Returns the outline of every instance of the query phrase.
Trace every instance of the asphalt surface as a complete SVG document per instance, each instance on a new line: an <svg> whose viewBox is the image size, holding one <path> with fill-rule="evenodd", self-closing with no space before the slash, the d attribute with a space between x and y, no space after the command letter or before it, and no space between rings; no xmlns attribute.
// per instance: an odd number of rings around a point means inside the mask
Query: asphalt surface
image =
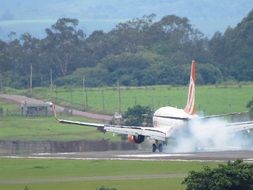
<svg viewBox="0 0 253 190"><path fill-rule="evenodd" d="M21 155L3 156L1 157L16 158L20 158L43 159L62 159L85 160L133 160L154 161L176 161L174 160L183 161L224 161L240 159L250 162L253 162L253 150L222 151L204 152L199 152L177 153L152 153L149 151L142 151L136 150L138 151L108 151L88 152L84 152L62 153L43 153L27 155Z"/></svg>

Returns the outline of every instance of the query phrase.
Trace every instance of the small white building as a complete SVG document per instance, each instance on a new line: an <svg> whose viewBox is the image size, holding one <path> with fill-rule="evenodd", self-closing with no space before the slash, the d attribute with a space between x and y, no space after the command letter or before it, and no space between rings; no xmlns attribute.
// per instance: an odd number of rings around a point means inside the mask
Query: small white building
<svg viewBox="0 0 253 190"><path fill-rule="evenodd" d="M21 115L24 116L28 117L39 116L51 116L53 113L52 108L52 104L51 102L47 102L39 104L31 103L29 103L25 102L21 104Z"/></svg>

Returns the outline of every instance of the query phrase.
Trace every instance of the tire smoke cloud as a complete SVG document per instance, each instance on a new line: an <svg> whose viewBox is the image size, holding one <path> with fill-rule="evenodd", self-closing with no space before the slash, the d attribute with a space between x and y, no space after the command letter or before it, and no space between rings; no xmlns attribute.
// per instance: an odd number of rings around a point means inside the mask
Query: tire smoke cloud
<svg viewBox="0 0 253 190"><path fill-rule="evenodd" d="M245 132L234 132L226 125L228 124L225 120L219 119L210 119L206 120L200 119L194 119L188 123L188 125L183 127L175 133L174 137L176 140L172 147L168 147L167 152L178 152L213 151L239 150L250 150L252 146L251 147L250 139Z"/></svg>

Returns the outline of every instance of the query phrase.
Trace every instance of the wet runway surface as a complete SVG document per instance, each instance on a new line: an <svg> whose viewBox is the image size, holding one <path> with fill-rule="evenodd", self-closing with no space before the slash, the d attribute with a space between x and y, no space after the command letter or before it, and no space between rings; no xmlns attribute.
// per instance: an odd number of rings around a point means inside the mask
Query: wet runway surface
<svg viewBox="0 0 253 190"><path fill-rule="evenodd" d="M223 151L201 152L177 153L152 153L149 151L103 151L95 152L61 153L42 153L18 156L15 155L11 156L5 156L3 157L21 158L54 159L65 159L88 160L133 160L156 161L160 161L162 160L167 161L171 160L186 161L223 161L241 159L246 161L253 162L253 150L237 150L235 151Z"/></svg>

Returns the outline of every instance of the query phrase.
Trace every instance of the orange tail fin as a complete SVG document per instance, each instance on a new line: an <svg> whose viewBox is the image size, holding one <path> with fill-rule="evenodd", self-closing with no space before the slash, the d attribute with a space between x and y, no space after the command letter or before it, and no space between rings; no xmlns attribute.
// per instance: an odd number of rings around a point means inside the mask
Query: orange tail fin
<svg viewBox="0 0 253 190"><path fill-rule="evenodd" d="M189 87L188 92L188 97L186 107L185 106L184 111L188 113L189 114L193 115L195 112L195 64L196 64L195 60L192 60L191 71Z"/></svg>

